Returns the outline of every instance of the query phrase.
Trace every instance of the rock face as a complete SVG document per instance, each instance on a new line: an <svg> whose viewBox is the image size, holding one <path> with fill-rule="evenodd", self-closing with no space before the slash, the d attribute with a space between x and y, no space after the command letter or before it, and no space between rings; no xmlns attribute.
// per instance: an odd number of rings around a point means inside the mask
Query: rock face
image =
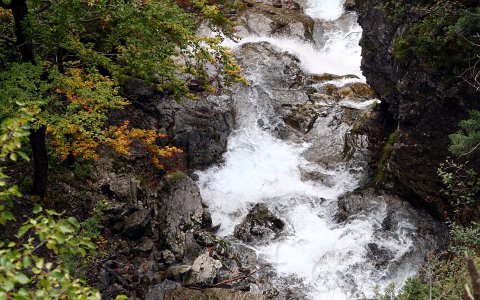
<svg viewBox="0 0 480 300"><path fill-rule="evenodd" d="M184 177L167 179L167 182L160 194L158 205L158 216L160 239L165 245L174 254L177 259L181 260L185 254L186 236L187 230L200 227L202 223L203 211L202 200L198 188L191 178L185 175Z"/></svg>
<svg viewBox="0 0 480 300"><path fill-rule="evenodd" d="M444 161L449 154L447 148L449 143L448 134L454 132L459 121L465 118L469 109L478 104L470 99L478 99L478 93L458 78L448 83L437 77L418 63L406 64L396 59L393 54L394 40L403 33L405 28L423 17L422 9L407 13L407 16L394 22L381 7L385 0L358 0L355 5L363 31L361 43L362 49L362 69L368 83L383 101L381 107L382 117L386 119L386 128L389 132L399 127L400 135L387 165L387 174L391 176L400 192L414 203L426 208L438 218L443 218L448 215L450 208L449 202L442 197L440 177L436 175L439 164Z"/></svg>
<svg viewBox="0 0 480 300"><path fill-rule="evenodd" d="M156 129L167 133L169 137L168 143L185 150L186 167L193 169L203 169L219 161L227 146L227 139L234 125L233 108L230 96L224 94L220 96L211 95L205 98L194 101L187 99L177 101L171 97L163 95L155 91L141 80L132 80L127 83L125 89L128 96L132 101L133 107L125 112L131 116L132 124L141 128Z"/></svg>

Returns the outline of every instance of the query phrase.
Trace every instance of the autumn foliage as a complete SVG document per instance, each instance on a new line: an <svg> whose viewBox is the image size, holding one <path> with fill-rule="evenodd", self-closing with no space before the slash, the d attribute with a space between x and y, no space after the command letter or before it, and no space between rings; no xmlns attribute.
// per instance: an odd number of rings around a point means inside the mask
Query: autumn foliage
<svg viewBox="0 0 480 300"><path fill-rule="evenodd" d="M107 137L105 143L105 145L109 146L116 152L123 155L131 156L131 150L132 144L136 142L142 145L150 155L153 165L159 169L164 169L164 165L162 161L165 158L170 158L176 155L183 153L183 150L172 146L164 146L162 147L158 145L158 140L168 137L166 134L159 133L155 130L148 130L136 128L129 129L129 122L125 121L121 126L111 126L107 132Z"/></svg>

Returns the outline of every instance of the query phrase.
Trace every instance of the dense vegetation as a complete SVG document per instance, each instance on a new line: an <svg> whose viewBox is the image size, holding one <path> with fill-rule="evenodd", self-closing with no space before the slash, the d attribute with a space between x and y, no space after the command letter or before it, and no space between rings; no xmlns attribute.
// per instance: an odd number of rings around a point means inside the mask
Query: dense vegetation
<svg viewBox="0 0 480 300"><path fill-rule="evenodd" d="M413 19L408 21L408 25L395 42L394 55L401 61L414 63L426 68L445 79L450 79L460 76L473 83L476 79L479 70L477 65L479 58L479 52L478 45L480 41L480 9L478 1L472 0L442 1L432 1L428 0L420 1L400 0L402 1L387 1L381 6L394 22L405 22L409 17Z"/></svg>
<svg viewBox="0 0 480 300"><path fill-rule="evenodd" d="M43 204L52 206L50 196L54 199L59 195L49 195L49 166L62 163L73 168L79 161L97 159L99 146L109 147L121 155L129 156L132 143L143 145L151 159L151 164L161 170L164 166L163 159L183 151L158 142L166 136L162 132L131 127L128 119L118 126L108 126L107 121L112 110L121 110L130 103L122 91L122 86L130 79L142 79L161 93L178 98L195 98L186 78L195 78L195 91L210 92L223 85L228 85L235 81L243 81L239 68L227 49L220 45L220 37L197 37L196 28L199 21L208 20L212 29L229 34L232 23L225 11L234 6L232 1L114 0L0 0L0 164L0 226L4 226L0 246L0 299L98 299L100 294L70 272L78 266L77 257L94 255L100 232L97 212L90 212L91 218L81 223L76 219L50 209L42 209ZM33 161L33 180L23 180L21 189L7 175L26 168L25 161ZM28 218L21 224L13 212L18 202L29 207ZM12 228L19 231L16 235L5 233Z"/></svg>

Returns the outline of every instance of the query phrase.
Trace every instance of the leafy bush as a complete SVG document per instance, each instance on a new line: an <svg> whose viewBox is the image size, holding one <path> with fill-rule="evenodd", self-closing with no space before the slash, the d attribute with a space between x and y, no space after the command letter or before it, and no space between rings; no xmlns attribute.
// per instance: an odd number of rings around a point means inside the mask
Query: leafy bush
<svg viewBox="0 0 480 300"><path fill-rule="evenodd" d="M449 80L464 73L472 63L479 59L480 50L478 46L480 27L480 8L474 1L466 0L456 1L406 0L396 1L390 0L382 3L382 7L393 22L400 23L408 20L406 30L395 39L394 55L398 59L405 62L415 61L445 79Z"/></svg>
<svg viewBox="0 0 480 300"><path fill-rule="evenodd" d="M0 241L0 299L17 299L21 300L38 299L101 299L100 294L94 289L90 287L82 280L73 278L61 257L70 256L85 256L89 250L95 249L90 237L80 233L81 226L75 218L62 219L60 214L52 210L44 210L38 205L34 205L33 212L36 216L29 219L20 227L16 236L16 241ZM8 159L17 161L17 154L27 159L20 151L23 139L27 137L30 128L28 123L33 120L33 116L39 110L22 108L22 118L6 119L0 124L0 162L4 163ZM0 225L16 219L8 209L13 206L13 198L21 196L16 186L9 186L6 176L0 168Z"/></svg>

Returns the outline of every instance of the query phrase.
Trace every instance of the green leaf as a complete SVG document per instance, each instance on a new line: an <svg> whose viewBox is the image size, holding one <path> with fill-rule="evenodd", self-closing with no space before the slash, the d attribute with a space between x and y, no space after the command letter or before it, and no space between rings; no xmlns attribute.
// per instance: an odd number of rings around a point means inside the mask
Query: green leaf
<svg viewBox="0 0 480 300"><path fill-rule="evenodd" d="M10 154L10 158L12 161L16 161L17 159L17 154L16 153L12 153Z"/></svg>
<svg viewBox="0 0 480 300"><path fill-rule="evenodd" d="M23 266L26 267L30 267L31 265L31 258L28 256L24 256L23 259Z"/></svg>
<svg viewBox="0 0 480 300"><path fill-rule="evenodd" d="M31 281L30 280L25 274L21 273L17 273L14 277L14 281L15 280L21 284L26 284Z"/></svg>
<svg viewBox="0 0 480 300"><path fill-rule="evenodd" d="M17 154L26 161L30 161L30 157L29 159L28 155L21 151L20 150Z"/></svg>
<svg viewBox="0 0 480 300"><path fill-rule="evenodd" d="M36 204L35 204L33 209L33 213L37 214L41 212L43 209L40 205Z"/></svg>
<svg viewBox="0 0 480 300"><path fill-rule="evenodd" d="M7 277L2 283L3 287L3 291L4 289L7 293L8 292L14 289L15 285L13 281L8 279Z"/></svg>
<svg viewBox="0 0 480 300"><path fill-rule="evenodd" d="M22 226L19 230L17 234L17 237L21 237L32 228L33 225L31 224L27 224L23 226Z"/></svg>

